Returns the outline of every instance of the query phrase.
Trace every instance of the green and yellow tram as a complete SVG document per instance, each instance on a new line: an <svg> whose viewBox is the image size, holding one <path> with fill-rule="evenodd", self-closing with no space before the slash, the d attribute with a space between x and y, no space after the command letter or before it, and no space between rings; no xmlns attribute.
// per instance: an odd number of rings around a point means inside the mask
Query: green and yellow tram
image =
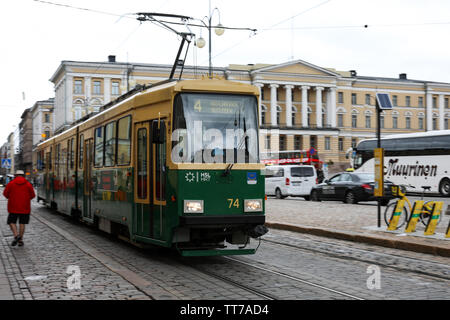
<svg viewBox="0 0 450 320"><path fill-rule="evenodd" d="M133 243L143 243L175 248L184 256L250 254L255 252L254 246L249 245L250 238L257 238L266 232L264 209L264 177L261 172L264 168L259 159L258 120L258 90L254 86L220 79L170 81L134 90L102 108L100 112L74 124L71 128L39 144L37 148L38 188L38 199L62 213L73 216L106 232L128 237Z"/></svg>

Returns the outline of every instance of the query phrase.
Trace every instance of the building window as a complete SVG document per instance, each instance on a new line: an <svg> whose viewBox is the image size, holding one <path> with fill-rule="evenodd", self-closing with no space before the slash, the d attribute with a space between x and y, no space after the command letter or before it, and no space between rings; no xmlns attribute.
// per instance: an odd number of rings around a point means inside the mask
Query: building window
<svg viewBox="0 0 450 320"><path fill-rule="evenodd" d="M280 118L281 112L282 110L280 106L276 106L276 123L279 127L280 123Z"/></svg>
<svg viewBox="0 0 450 320"><path fill-rule="evenodd" d="M100 95L101 93L101 81L96 80L94 81L93 82L93 94Z"/></svg>
<svg viewBox="0 0 450 320"><path fill-rule="evenodd" d="M448 122L448 118L445 118L444 121L444 129L448 130L449 129Z"/></svg>
<svg viewBox="0 0 450 320"><path fill-rule="evenodd" d="M312 148L316 149L317 143L317 136L313 135L311 136L310 137L310 148Z"/></svg>
<svg viewBox="0 0 450 320"><path fill-rule="evenodd" d="M352 128L357 128L357 116L356 114L352 114Z"/></svg>
<svg viewBox="0 0 450 320"><path fill-rule="evenodd" d="M406 96L405 101L406 107L410 107L411 105L411 101L410 96Z"/></svg>
<svg viewBox="0 0 450 320"><path fill-rule="evenodd" d="M357 144L357 139L356 138L352 138L351 143L352 148L356 148Z"/></svg>
<svg viewBox="0 0 450 320"><path fill-rule="evenodd" d="M352 93L351 98L352 96L351 100L352 98L352 104L355 105L357 104L357 98L356 93Z"/></svg>
<svg viewBox="0 0 450 320"><path fill-rule="evenodd" d="M266 112L265 110L262 110L261 115L261 125L264 125L265 124Z"/></svg>
<svg viewBox="0 0 450 320"><path fill-rule="evenodd" d="M433 130L437 130L437 118L433 117L432 122L432 124Z"/></svg>
<svg viewBox="0 0 450 320"><path fill-rule="evenodd" d="M343 151L344 149L344 143L343 138L339 138L338 143L338 145L339 151Z"/></svg>
<svg viewBox="0 0 450 320"><path fill-rule="evenodd" d="M384 128L385 126L385 120L384 122L385 118L383 114L382 116L380 113L380 128Z"/></svg>
<svg viewBox="0 0 450 320"><path fill-rule="evenodd" d="M342 104L343 102L344 104L344 97L343 92L338 92L338 103Z"/></svg>
<svg viewBox="0 0 450 320"><path fill-rule="evenodd" d="M119 89L119 84L121 84L117 81L113 81L112 83L112 87L111 94L114 95L118 95L120 94Z"/></svg>
<svg viewBox="0 0 450 320"><path fill-rule="evenodd" d="M423 97L418 97L418 107L423 107Z"/></svg>
<svg viewBox="0 0 450 320"><path fill-rule="evenodd" d="M398 106L398 99L397 95L394 95L392 96L393 100L392 98L393 106Z"/></svg>
<svg viewBox="0 0 450 320"><path fill-rule="evenodd" d="M44 122L48 123L49 121L50 123L50 114L46 113L44 115Z"/></svg>
<svg viewBox="0 0 450 320"><path fill-rule="evenodd" d="M366 128L371 128L371 117L370 115L366 115L365 118L365 122Z"/></svg>
<svg viewBox="0 0 450 320"><path fill-rule="evenodd" d="M331 150L331 148L330 137L325 137L325 150Z"/></svg>
<svg viewBox="0 0 450 320"><path fill-rule="evenodd" d="M261 90L261 96L260 97L261 101L265 100L265 95L264 94L265 90L264 92L264 86L262 86L260 92Z"/></svg>
<svg viewBox="0 0 450 320"><path fill-rule="evenodd" d="M370 94L366 94L365 97L365 101L366 105L370 105Z"/></svg>
<svg viewBox="0 0 450 320"><path fill-rule="evenodd" d="M424 129L424 118L420 117L419 119L418 117L418 123L419 129Z"/></svg>
<svg viewBox="0 0 450 320"><path fill-rule="evenodd" d="M83 92L83 81L81 80L75 80L74 83L74 94L82 94Z"/></svg>
<svg viewBox="0 0 450 320"><path fill-rule="evenodd" d="M284 135L280 135L279 138L279 150L281 151L285 151L286 149L286 136Z"/></svg>
<svg viewBox="0 0 450 320"><path fill-rule="evenodd" d="M338 114L337 117L338 127L342 127L344 126L343 123L343 117L344 115L342 114Z"/></svg>
<svg viewBox="0 0 450 320"><path fill-rule="evenodd" d="M43 133L45 134L45 139L43 140L46 140L50 138L50 132L51 131L47 130Z"/></svg>
<svg viewBox="0 0 450 320"><path fill-rule="evenodd" d="M396 129L398 128L398 118L399 117L395 116L392 118L393 128Z"/></svg>
<svg viewBox="0 0 450 320"><path fill-rule="evenodd" d="M406 121L406 129L411 129L411 117L407 116L405 119Z"/></svg>
<svg viewBox="0 0 450 320"><path fill-rule="evenodd" d="M449 98L445 98L444 101L444 106L445 108L449 108Z"/></svg>
<svg viewBox="0 0 450 320"><path fill-rule="evenodd" d="M302 148L302 136L297 135L295 136L294 137L294 150L301 150Z"/></svg>
<svg viewBox="0 0 450 320"><path fill-rule="evenodd" d="M292 125L295 126L296 122L296 113L294 110L292 113Z"/></svg>
<svg viewBox="0 0 450 320"><path fill-rule="evenodd" d="M270 135L266 135L265 138L265 148L266 150L270 150L271 146L270 139Z"/></svg>
<svg viewBox="0 0 450 320"><path fill-rule="evenodd" d="M438 98L434 97L432 99L432 107L435 108L436 108L437 104L437 99Z"/></svg>

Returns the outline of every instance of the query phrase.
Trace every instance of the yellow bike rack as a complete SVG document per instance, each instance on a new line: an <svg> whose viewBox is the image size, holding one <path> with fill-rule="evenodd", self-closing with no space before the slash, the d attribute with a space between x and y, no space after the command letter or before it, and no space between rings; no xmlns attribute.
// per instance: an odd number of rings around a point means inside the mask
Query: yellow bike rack
<svg viewBox="0 0 450 320"><path fill-rule="evenodd" d="M389 225L387 230L394 231L397 229L397 225L400 217L403 212L403 209L405 204L405 200L401 199L399 200L398 200L394 211L389 221Z"/></svg>
<svg viewBox="0 0 450 320"><path fill-rule="evenodd" d="M432 215L429 220L425 230L424 235L433 235L436 227L438 223L443 206L444 203L441 201L436 201L433 206Z"/></svg>
<svg viewBox="0 0 450 320"><path fill-rule="evenodd" d="M407 224L405 231L405 233L410 233L415 232L416 226L420 216L425 201L423 200L416 200L413 207L411 216Z"/></svg>

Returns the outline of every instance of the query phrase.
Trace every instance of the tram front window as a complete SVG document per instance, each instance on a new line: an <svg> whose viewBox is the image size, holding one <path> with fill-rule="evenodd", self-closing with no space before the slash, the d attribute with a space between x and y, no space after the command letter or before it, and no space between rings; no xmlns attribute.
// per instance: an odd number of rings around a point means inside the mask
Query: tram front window
<svg viewBox="0 0 450 320"><path fill-rule="evenodd" d="M257 97L245 95L221 94L181 93L175 98L174 107L174 128L172 136L172 161L190 163L259 163L257 119Z"/></svg>

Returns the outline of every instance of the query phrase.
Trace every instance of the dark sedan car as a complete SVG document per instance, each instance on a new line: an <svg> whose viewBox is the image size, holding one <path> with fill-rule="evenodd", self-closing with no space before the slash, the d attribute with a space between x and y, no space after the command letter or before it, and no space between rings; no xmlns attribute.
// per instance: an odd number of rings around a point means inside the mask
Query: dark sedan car
<svg viewBox="0 0 450 320"><path fill-rule="evenodd" d="M365 173L343 172L335 175L316 186L311 191L310 198L312 201L331 200L341 200L347 203L356 203L360 201L366 201L377 200L374 196L374 189L375 181L373 173ZM391 190L392 183L385 180L384 185L385 194L380 204L384 206L393 198Z"/></svg>

